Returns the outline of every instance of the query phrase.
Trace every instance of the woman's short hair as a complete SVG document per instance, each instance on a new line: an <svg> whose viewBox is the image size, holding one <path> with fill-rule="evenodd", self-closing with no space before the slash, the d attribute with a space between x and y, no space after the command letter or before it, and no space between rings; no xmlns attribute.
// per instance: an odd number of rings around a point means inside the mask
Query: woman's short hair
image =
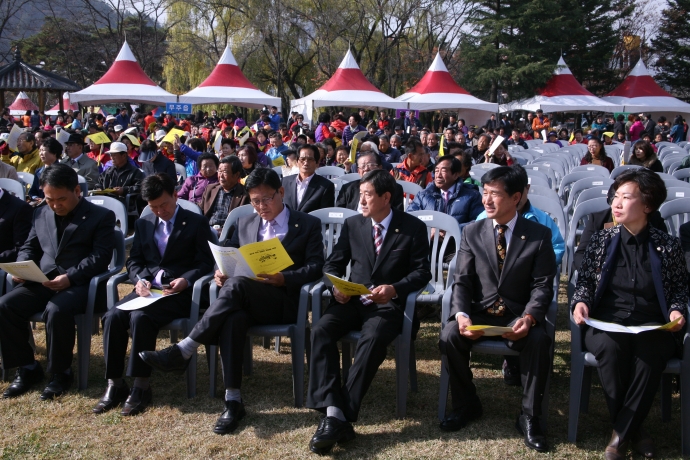
<svg viewBox="0 0 690 460"><path fill-rule="evenodd" d="M198 157L197 162L197 167L200 172L201 168L201 165L204 160L211 160L215 165L217 169L219 165L219 160L217 156L215 154L209 153L203 153Z"/></svg>
<svg viewBox="0 0 690 460"><path fill-rule="evenodd" d="M634 144L634 152L638 150L642 150L643 151L645 156L644 157L645 160L650 158L655 154L653 149L650 143L643 141L638 141L638 142Z"/></svg>
<svg viewBox="0 0 690 460"><path fill-rule="evenodd" d="M206 143L203 139L199 138L191 138L189 142L189 147L198 152L204 152L206 149Z"/></svg>
<svg viewBox="0 0 690 460"><path fill-rule="evenodd" d="M625 171L616 177L612 186L614 192L623 185L630 182L637 183L642 199L642 203L649 208L652 212L657 210L665 200L667 196L666 186L663 180L657 173L646 168L638 168Z"/></svg>
<svg viewBox="0 0 690 460"><path fill-rule="evenodd" d="M238 157L240 153L244 151L247 155L248 159L247 158L248 162L252 165L256 165L258 158L256 150L252 144L245 144L237 150Z"/></svg>
<svg viewBox="0 0 690 460"><path fill-rule="evenodd" d="M59 158L62 154L63 150L62 144L55 138L49 137L42 142L41 146L46 148L49 152Z"/></svg>
<svg viewBox="0 0 690 460"><path fill-rule="evenodd" d="M223 138L221 141L221 146L224 145L230 145L231 149L235 149L237 144L236 143L234 140L235 139L227 138Z"/></svg>
<svg viewBox="0 0 690 460"><path fill-rule="evenodd" d="M321 123L328 123L331 121L331 117L329 113L325 112L322 112L318 117L318 122Z"/></svg>

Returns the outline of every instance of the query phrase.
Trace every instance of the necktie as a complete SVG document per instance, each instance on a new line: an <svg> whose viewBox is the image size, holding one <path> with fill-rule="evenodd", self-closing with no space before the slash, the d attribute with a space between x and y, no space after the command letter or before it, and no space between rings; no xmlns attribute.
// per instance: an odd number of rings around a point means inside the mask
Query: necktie
<svg viewBox="0 0 690 460"><path fill-rule="evenodd" d="M167 245L171 230L172 225L170 221L162 221L159 227L161 230L159 233L157 240L157 244L161 257L163 257Z"/></svg>
<svg viewBox="0 0 690 460"><path fill-rule="evenodd" d="M272 220L268 222L268 239L271 239L276 237L276 228L277 224L276 220Z"/></svg>
<svg viewBox="0 0 690 460"><path fill-rule="evenodd" d="M447 189L446 191L442 191L442 196L444 201L443 212L446 213L447 213L447 209L449 196L449 192Z"/></svg>
<svg viewBox="0 0 690 460"><path fill-rule="evenodd" d="M382 232L383 228L383 224L377 223L374 227L374 241L375 253L378 258L381 249L383 238ZM369 305L373 303L367 296L361 295L360 299L363 305Z"/></svg>
<svg viewBox="0 0 690 460"><path fill-rule="evenodd" d="M501 275L506 255L507 246L505 233L508 228L506 225L499 225L496 227L497 233L497 238L496 245L499 273L499 277ZM496 316L504 316L506 309L506 307L503 299L499 297L494 303L494 304L487 309L487 313Z"/></svg>

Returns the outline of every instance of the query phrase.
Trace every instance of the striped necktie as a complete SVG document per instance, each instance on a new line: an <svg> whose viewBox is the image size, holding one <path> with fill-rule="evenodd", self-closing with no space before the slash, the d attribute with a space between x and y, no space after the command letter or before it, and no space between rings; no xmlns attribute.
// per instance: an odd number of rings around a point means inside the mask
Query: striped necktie
<svg viewBox="0 0 690 460"><path fill-rule="evenodd" d="M384 228L382 224L378 223L374 225L374 241L375 253L378 258L380 252L383 240L383 236L382 232ZM363 305L369 305L373 303L367 296L361 295L360 299Z"/></svg>

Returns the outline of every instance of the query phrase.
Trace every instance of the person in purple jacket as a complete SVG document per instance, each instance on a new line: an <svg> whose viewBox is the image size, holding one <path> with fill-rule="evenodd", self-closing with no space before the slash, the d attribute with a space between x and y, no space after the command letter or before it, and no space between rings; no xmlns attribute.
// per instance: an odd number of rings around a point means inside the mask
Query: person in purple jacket
<svg viewBox="0 0 690 460"><path fill-rule="evenodd" d="M203 153L198 158L197 162L199 172L196 174L187 178L177 194L178 197L193 202L198 205L201 201L205 190L211 184L218 182L217 172L219 164L219 160L214 154L208 153Z"/></svg>
<svg viewBox="0 0 690 460"><path fill-rule="evenodd" d="M344 145L350 146L355 135L362 131L366 132L366 128L360 125L361 119L358 113L352 113L349 118L348 125L344 128L342 137L342 141Z"/></svg>

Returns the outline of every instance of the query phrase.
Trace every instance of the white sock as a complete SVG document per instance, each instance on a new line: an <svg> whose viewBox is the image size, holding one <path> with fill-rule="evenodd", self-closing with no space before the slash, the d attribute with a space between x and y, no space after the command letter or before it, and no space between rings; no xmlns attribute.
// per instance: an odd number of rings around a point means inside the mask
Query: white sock
<svg viewBox="0 0 690 460"><path fill-rule="evenodd" d="M329 417L334 417L341 421L345 422L347 420L346 419L343 412L338 407L334 406L328 406L326 415Z"/></svg>
<svg viewBox="0 0 690 460"><path fill-rule="evenodd" d="M201 344L195 341L188 337L187 337L180 341L177 345L180 350L182 355L185 359L189 359L193 355L196 350Z"/></svg>
<svg viewBox="0 0 690 460"><path fill-rule="evenodd" d="M228 401L234 401L241 402L241 390L239 389L230 388L226 388L225 393L225 400Z"/></svg>

